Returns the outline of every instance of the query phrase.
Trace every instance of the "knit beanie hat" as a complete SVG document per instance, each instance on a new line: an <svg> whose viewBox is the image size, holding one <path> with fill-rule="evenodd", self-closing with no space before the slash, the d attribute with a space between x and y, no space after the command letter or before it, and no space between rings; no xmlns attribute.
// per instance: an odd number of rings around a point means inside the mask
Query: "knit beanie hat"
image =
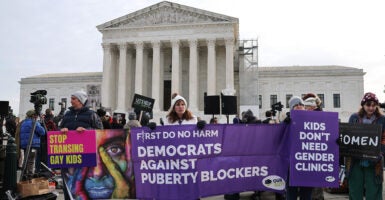
<svg viewBox="0 0 385 200"><path fill-rule="evenodd" d="M299 104L304 105L304 104L303 100L299 97L298 96L294 96L289 100L289 104L290 110L293 110L294 106Z"/></svg>
<svg viewBox="0 0 385 200"><path fill-rule="evenodd" d="M315 94L313 93L307 93L306 95L301 98L305 101L307 99L312 97L316 99L315 100L316 106L320 107L322 103L321 99ZM306 103L305 104L306 106Z"/></svg>
<svg viewBox="0 0 385 200"><path fill-rule="evenodd" d="M177 101L181 100L184 101L186 108L187 110L187 102L185 98L181 96L176 93L175 92L172 96L171 104L170 109L171 110L173 109Z"/></svg>
<svg viewBox="0 0 385 200"><path fill-rule="evenodd" d="M379 104L379 103L378 99L374 93L368 92L366 93L365 93L361 101L361 106L362 106L367 102L372 101L377 104Z"/></svg>
<svg viewBox="0 0 385 200"><path fill-rule="evenodd" d="M74 93L70 96L73 96L77 98L82 104L83 105L85 105L87 101L88 97L86 93L83 91L78 91Z"/></svg>
<svg viewBox="0 0 385 200"><path fill-rule="evenodd" d="M308 98L304 100L304 105L307 106L317 106L316 99L317 98L311 97Z"/></svg>

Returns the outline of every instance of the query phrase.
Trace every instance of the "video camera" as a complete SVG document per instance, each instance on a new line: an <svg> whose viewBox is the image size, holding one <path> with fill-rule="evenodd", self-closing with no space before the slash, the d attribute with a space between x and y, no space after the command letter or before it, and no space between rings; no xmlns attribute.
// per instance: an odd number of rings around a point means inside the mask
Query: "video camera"
<svg viewBox="0 0 385 200"><path fill-rule="evenodd" d="M277 103L271 105L271 110L272 116L276 116L276 112L279 111L279 112L282 111L283 106L281 102L277 102Z"/></svg>
<svg viewBox="0 0 385 200"><path fill-rule="evenodd" d="M30 102L34 104L34 107L37 114L40 114L42 107L42 105L47 103L47 98L44 96L48 93L47 92L46 90L38 90L29 94L31 94Z"/></svg>

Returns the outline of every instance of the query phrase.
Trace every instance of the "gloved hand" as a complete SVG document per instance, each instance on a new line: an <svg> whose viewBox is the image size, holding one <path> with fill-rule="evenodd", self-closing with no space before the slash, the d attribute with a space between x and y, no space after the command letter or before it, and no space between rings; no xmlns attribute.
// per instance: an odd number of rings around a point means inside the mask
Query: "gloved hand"
<svg viewBox="0 0 385 200"><path fill-rule="evenodd" d="M197 122L197 128L200 130L204 128L206 124L206 121L202 120L201 120Z"/></svg>
<svg viewBox="0 0 385 200"><path fill-rule="evenodd" d="M157 125L155 122L149 122L147 126L152 130L155 130Z"/></svg>
<svg viewBox="0 0 385 200"><path fill-rule="evenodd" d="M290 116L289 116L284 119L284 123L289 124L290 124L291 120Z"/></svg>
<svg viewBox="0 0 385 200"><path fill-rule="evenodd" d="M286 118L284 119L284 123L289 124L290 124L291 121L290 112L287 112L286 114Z"/></svg>

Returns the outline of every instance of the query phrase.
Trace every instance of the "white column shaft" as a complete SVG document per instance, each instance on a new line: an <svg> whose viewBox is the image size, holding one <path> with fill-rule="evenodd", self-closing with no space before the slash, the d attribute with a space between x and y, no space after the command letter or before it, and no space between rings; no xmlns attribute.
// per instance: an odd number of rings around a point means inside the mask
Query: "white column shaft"
<svg viewBox="0 0 385 200"><path fill-rule="evenodd" d="M125 104L127 109L132 106L131 105L134 91L133 90L133 76L134 78L133 71L134 73L133 66L133 49L127 49L127 68L125 78L126 76L126 89L125 93L126 95Z"/></svg>
<svg viewBox="0 0 385 200"><path fill-rule="evenodd" d="M189 43L190 56L189 61L189 106L191 110L197 110L198 108L198 59L198 49L197 40L190 40Z"/></svg>
<svg viewBox="0 0 385 200"><path fill-rule="evenodd" d="M152 43L153 47L153 57L152 76L152 98L155 99L154 107L153 108L154 111L159 111L160 107L160 83L160 59L160 41L155 41Z"/></svg>
<svg viewBox="0 0 385 200"><path fill-rule="evenodd" d="M224 42L226 42L226 89L234 90L234 60L233 62L234 55L234 39L228 39Z"/></svg>
<svg viewBox="0 0 385 200"><path fill-rule="evenodd" d="M136 45L136 60L135 79L135 93L140 94L142 94L143 90L143 42L138 42L134 45Z"/></svg>
<svg viewBox="0 0 385 200"><path fill-rule="evenodd" d="M103 50L103 70L102 89L102 106L104 107L111 108L112 82L113 81L111 77L113 75L112 62L111 44L102 44Z"/></svg>
<svg viewBox="0 0 385 200"><path fill-rule="evenodd" d="M125 112L126 110L126 104L125 106L126 98L126 81L127 61L127 44L123 43L125 44L119 44L120 57L119 61L118 78L118 84L117 103L117 109L115 109L119 112Z"/></svg>
<svg viewBox="0 0 385 200"><path fill-rule="evenodd" d="M211 39L207 40L208 55L207 72L207 95L215 95L216 93L216 58L215 43L215 39Z"/></svg>
<svg viewBox="0 0 385 200"><path fill-rule="evenodd" d="M171 80L171 93L175 93L175 92L180 94L181 90L180 85L180 69L180 41L176 40L174 41L172 41L172 69Z"/></svg>

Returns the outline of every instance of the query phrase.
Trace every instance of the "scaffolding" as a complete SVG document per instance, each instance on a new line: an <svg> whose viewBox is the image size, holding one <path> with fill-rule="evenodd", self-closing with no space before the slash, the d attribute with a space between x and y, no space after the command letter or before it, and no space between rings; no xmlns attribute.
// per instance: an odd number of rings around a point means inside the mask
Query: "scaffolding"
<svg viewBox="0 0 385 200"><path fill-rule="evenodd" d="M238 53L239 73L240 99L240 112L250 109L251 109L257 117L259 114L259 104L260 106L258 91L259 86L258 81L258 39L251 39L249 40L239 40Z"/></svg>

